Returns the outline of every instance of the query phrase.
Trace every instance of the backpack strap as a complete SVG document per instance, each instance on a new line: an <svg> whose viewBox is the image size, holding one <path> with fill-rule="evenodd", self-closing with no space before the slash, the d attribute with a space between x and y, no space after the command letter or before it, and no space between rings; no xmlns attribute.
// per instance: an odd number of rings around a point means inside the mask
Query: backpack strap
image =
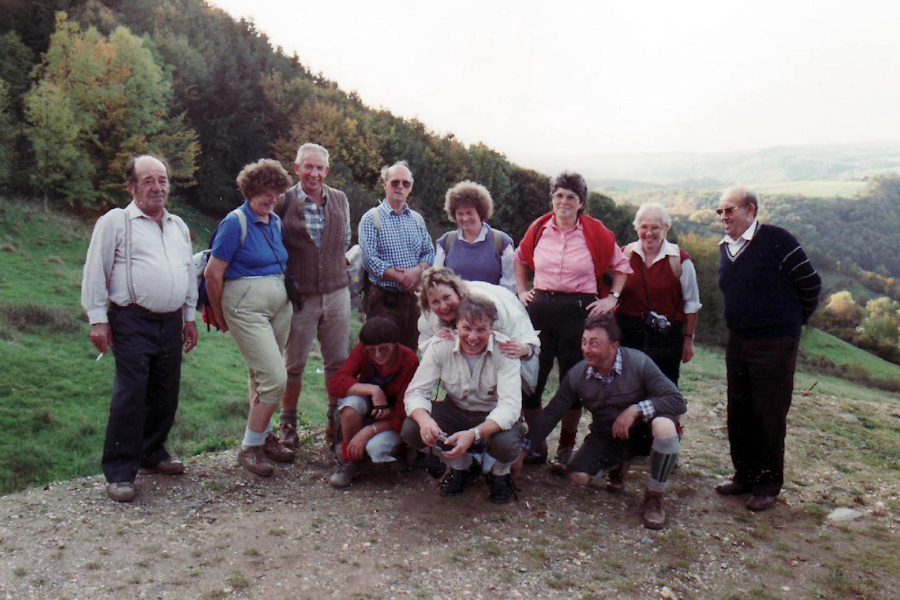
<svg viewBox="0 0 900 600"><path fill-rule="evenodd" d="M677 245L673 244L676 250L676 254L668 257L671 269L676 278L676 279L680 279L681 275L683 271L682 267L681 250Z"/></svg>
<svg viewBox="0 0 900 600"><path fill-rule="evenodd" d="M247 217L239 207L230 212L235 215L239 222L241 230L240 243L241 247L243 245L248 235L248 228Z"/></svg>
<svg viewBox="0 0 900 600"><path fill-rule="evenodd" d="M503 250L503 236L501 232L492 228L489 228L492 234L494 245L495 250L498 256L502 256Z"/></svg>
<svg viewBox="0 0 900 600"><path fill-rule="evenodd" d="M446 257L449 255L451 249L457 238L457 231L453 231L448 233L445 239L444 238L443 249Z"/></svg>

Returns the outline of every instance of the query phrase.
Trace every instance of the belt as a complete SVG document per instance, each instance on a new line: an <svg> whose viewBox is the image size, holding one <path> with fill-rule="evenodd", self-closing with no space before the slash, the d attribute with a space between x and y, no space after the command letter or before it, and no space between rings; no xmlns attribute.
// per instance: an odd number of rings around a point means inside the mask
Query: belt
<svg viewBox="0 0 900 600"><path fill-rule="evenodd" d="M181 317L182 313L181 309L175 311L162 313L151 311L135 303L123 306L114 303L110 303L110 310L135 312L144 316L155 319L162 320L177 317Z"/></svg>
<svg viewBox="0 0 900 600"><path fill-rule="evenodd" d="M594 294L578 292L564 292L549 290L535 290L536 293L542 294L552 298L558 298L562 299L569 298L590 298L595 301L598 297Z"/></svg>

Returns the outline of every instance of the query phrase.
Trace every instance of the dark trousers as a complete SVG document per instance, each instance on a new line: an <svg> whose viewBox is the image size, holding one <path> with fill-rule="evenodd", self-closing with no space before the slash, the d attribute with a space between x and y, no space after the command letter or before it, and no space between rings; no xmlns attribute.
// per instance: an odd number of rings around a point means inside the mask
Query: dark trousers
<svg viewBox="0 0 900 600"><path fill-rule="evenodd" d="M558 363L560 382L571 368L583 359L581 351L581 340L587 315L587 306L597 299L593 295L586 294L546 292L538 290L535 294L533 301L528 305L527 310L535 329L540 331L539 337L541 343L538 378L534 392L523 398L523 409L540 409L544 389L555 359ZM573 408L581 408L580 400Z"/></svg>
<svg viewBox="0 0 900 600"><path fill-rule="evenodd" d="M403 291L386 289L370 284L367 290L365 308L367 319L377 316L388 318L394 322L400 330L400 343L416 352L418 339L418 328L417 323L420 313L420 309L417 297L413 294Z"/></svg>
<svg viewBox="0 0 900 600"><path fill-rule="evenodd" d="M438 402L433 402L431 416L444 432L449 436L457 432L473 428L484 423L489 413L483 412L468 411L461 408L449 399ZM518 458L521 451L522 441L527 431L526 425L520 420L508 430L497 432L484 440L485 451L499 463L512 463ZM402 425L401 437L408 446L418 450L425 448L425 444L422 440L418 423L411 418L407 418Z"/></svg>
<svg viewBox="0 0 900 600"><path fill-rule="evenodd" d="M735 470L735 481L747 487L751 487L756 495L774 496L779 493L783 484L786 419L791 404L796 360L799 343L798 337L786 337L762 339L743 338L731 333L727 342L726 355L728 390L727 423L732 460Z"/></svg>
<svg viewBox="0 0 900 600"><path fill-rule="evenodd" d="M661 334L653 330L644 323L644 318L617 315L617 322L622 332L622 346L637 349L648 355L665 375L677 386L680 374L680 367L684 343L682 323L674 321L668 332Z"/></svg>
<svg viewBox="0 0 900 600"><path fill-rule="evenodd" d="M641 423L631 428L628 439L618 439L613 437L611 430L599 432L592 431L585 439L581 447L572 459L569 465L569 472L574 473L586 473L594 477L602 470L607 470L623 462L638 456L648 456L651 452L653 440L651 425L647 423Z"/></svg>
<svg viewBox="0 0 900 600"><path fill-rule="evenodd" d="M133 481L141 466L152 466L169 457L165 444L177 411L182 357L182 316L180 311L166 314L154 314L134 305L125 307L111 306L108 315L112 331L116 371L102 461L102 469L109 482Z"/></svg>

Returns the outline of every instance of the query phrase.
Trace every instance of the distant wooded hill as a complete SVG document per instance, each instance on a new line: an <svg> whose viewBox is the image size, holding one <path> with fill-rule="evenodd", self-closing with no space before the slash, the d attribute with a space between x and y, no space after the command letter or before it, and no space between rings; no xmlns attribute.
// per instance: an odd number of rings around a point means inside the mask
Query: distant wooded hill
<svg viewBox="0 0 900 600"><path fill-rule="evenodd" d="M745 151L713 153L639 153L623 155L597 154L577 158L578 162L585 165L585 175L596 187L611 191L665 187L719 188L734 185L762 184L814 180L856 180L889 172L900 173L900 141L867 144L776 147ZM550 172L564 165L566 161L548 157L542 168Z"/></svg>

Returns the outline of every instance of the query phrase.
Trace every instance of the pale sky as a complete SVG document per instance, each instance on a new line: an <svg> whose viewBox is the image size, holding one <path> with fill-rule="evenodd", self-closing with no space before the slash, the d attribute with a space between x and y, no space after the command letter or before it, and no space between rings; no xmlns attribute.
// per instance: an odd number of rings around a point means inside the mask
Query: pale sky
<svg viewBox="0 0 900 600"><path fill-rule="evenodd" d="M419 120L438 134L452 132L466 145L482 141L521 165L542 169L551 155L555 164L600 153L740 150L789 145L900 141L900 2L863 0L648 1L420 0L368 1L208 0L236 17L248 17L290 56L295 53L308 69L338 83L345 92L355 91L368 106Z"/></svg>

